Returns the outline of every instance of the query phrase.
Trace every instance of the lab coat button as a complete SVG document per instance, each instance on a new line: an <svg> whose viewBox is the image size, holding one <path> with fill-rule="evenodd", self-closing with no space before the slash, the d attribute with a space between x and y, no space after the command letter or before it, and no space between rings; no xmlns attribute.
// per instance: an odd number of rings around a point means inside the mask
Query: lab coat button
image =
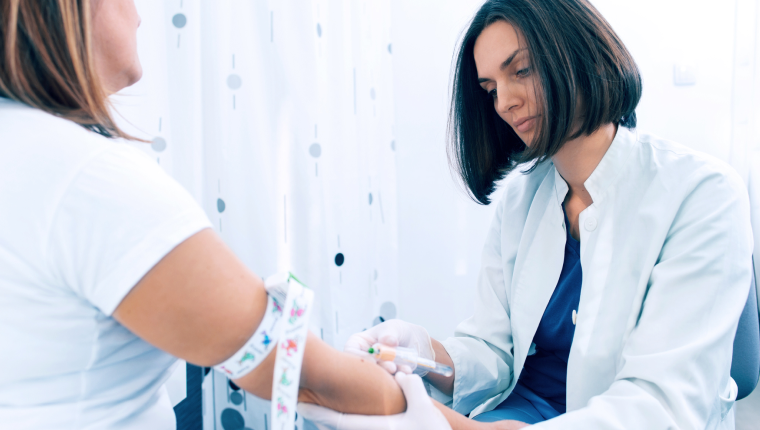
<svg viewBox="0 0 760 430"><path fill-rule="evenodd" d="M572 313L572 319L573 325L576 325L577 323L577 315L578 315L576 310L573 310Z"/></svg>
<svg viewBox="0 0 760 430"><path fill-rule="evenodd" d="M586 219L585 224L585 229L590 232L594 231L596 228L598 223L597 222L596 218L592 217L590 217Z"/></svg>

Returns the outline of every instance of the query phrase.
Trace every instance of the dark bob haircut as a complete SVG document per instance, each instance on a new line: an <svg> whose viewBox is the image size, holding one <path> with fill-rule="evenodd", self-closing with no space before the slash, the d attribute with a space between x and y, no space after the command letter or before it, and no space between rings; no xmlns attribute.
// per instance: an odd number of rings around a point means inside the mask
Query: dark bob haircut
<svg viewBox="0 0 760 430"><path fill-rule="evenodd" d="M473 199L482 204L488 204L498 181L520 164L535 161L525 174L558 152L566 141L595 132L603 125L611 123L628 128L636 128L635 110L641 97L642 87L639 70L628 50L599 12L587 0L488 0L477 12L463 38L456 58L449 123L449 153L452 167L460 176ZM473 53L476 40L485 28L497 21L505 21L516 29L529 54L532 69L537 79L535 91L540 115L534 140L528 148L496 111L493 100L480 86Z"/></svg>

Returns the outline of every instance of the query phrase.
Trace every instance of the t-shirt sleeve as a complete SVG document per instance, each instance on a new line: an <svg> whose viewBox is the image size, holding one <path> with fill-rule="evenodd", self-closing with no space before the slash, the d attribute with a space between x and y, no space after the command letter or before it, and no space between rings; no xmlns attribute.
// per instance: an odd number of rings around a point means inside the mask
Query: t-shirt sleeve
<svg viewBox="0 0 760 430"><path fill-rule="evenodd" d="M122 300L147 272L175 247L194 234L211 226L207 216L188 192L161 169L156 162L135 148L115 143L111 147L91 159L74 178L62 196L51 225L47 255L48 264L55 279L107 315L111 315Z"/></svg>

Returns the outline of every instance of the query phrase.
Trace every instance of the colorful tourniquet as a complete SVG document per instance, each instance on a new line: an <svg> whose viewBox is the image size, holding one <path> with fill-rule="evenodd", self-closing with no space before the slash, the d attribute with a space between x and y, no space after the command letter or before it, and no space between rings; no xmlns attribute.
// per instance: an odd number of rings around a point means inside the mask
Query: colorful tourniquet
<svg viewBox="0 0 760 430"><path fill-rule="evenodd" d="M268 290L286 290L287 294L284 307L279 340L277 344L277 353L274 370L272 399L271 404L271 430L293 430L295 426L296 411L302 362L308 333L308 324L313 298L313 292L307 288L290 273L273 275L266 280Z"/></svg>
<svg viewBox="0 0 760 430"><path fill-rule="evenodd" d="M278 299L275 295L268 295L268 302L265 315L261 323L254 334L244 346L240 350L227 360L214 368L224 373L231 379L238 379L254 370L269 354L276 346L280 336L280 332L284 324L280 323L283 312L282 307L283 301Z"/></svg>

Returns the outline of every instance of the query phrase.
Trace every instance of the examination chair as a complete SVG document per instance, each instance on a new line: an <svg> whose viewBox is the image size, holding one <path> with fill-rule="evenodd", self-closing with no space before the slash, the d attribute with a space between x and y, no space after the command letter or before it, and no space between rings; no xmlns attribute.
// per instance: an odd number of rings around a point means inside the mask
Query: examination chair
<svg viewBox="0 0 760 430"><path fill-rule="evenodd" d="M733 355L731 369L731 375L738 387L738 393L737 400L745 398L755 389L760 378L760 314L758 310L758 298L754 272L748 299L740 318L733 346Z"/></svg>
<svg viewBox="0 0 760 430"><path fill-rule="evenodd" d="M738 400L747 397L756 388L760 374L760 316L758 306L760 302L756 281L760 276L760 214L760 153L755 153L750 156L747 183L750 205L750 215L753 233L754 247L753 278L747 303L741 316L733 345L734 349L731 370L731 376L738 385Z"/></svg>

